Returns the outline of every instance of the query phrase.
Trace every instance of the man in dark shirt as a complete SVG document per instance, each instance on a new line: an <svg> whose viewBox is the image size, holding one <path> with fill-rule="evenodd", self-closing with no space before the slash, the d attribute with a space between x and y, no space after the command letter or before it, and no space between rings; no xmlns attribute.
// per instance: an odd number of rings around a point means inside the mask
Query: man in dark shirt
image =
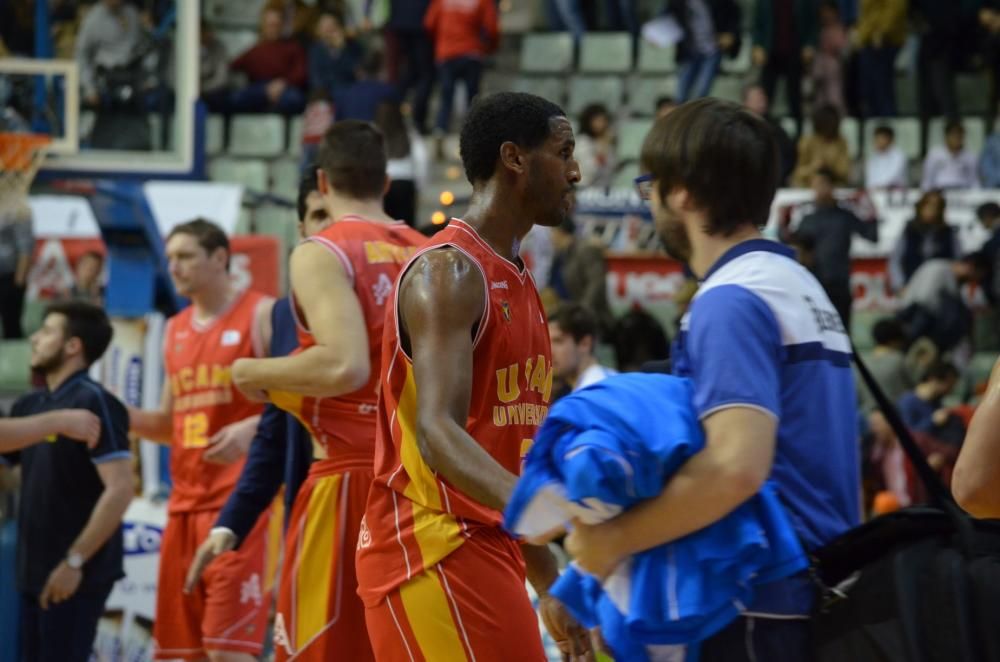
<svg viewBox="0 0 1000 662"><path fill-rule="evenodd" d="M87 409L100 419L100 435L91 449L58 433L5 458L21 464L23 473L18 546L18 588L22 596L23 659L35 662L84 662L89 659L97 623L114 583L124 576L121 520L134 493L128 432L128 416L124 405L86 375L89 366L103 356L113 332L104 310L87 302L69 301L50 305L41 328L32 337L31 367L45 376L47 388L26 395L16 402L12 410L13 417L27 417L58 410Z"/></svg>
<svg viewBox="0 0 1000 662"><path fill-rule="evenodd" d="M798 228L792 233L783 230L783 240L797 245L810 256L808 265L827 293L841 317L846 329L850 329L852 297L850 282L850 251L852 238L855 234L873 242L878 241L878 226L875 220L862 221L855 213L840 206L834 197L834 174L823 167L814 175L812 183L815 196L815 210L804 218Z"/></svg>
<svg viewBox="0 0 1000 662"><path fill-rule="evenodd" d="M218 555L237 547L253 528L259 517L270 506L283 482L286 524L296 495L308 471L312 456L311 442L304 428L289 414L270 403L263 413L237 485L229 497L208 537L199 548L189 570L186 585L193 588L209 563ZM300 185L298 198L299 234L301 238L309 237L327 227L332 220L319 192L316 167L308 167ZM272 310L272 334L270 356L286 356L299 346L290 298L277 300Z"/></svg>

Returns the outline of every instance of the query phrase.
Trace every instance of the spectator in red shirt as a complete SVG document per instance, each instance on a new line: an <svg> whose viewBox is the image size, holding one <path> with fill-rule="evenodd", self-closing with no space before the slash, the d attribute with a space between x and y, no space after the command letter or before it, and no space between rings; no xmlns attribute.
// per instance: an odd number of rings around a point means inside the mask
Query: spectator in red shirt
<svg viewBox="0 0 1000 662"><path fill-rule="evenodd" d="M244 73L249 78L249 85L234 92L231 102L232 109L238 112L277 112L285 114L296 114L302 112L304 105L304 89L307 79L307 61L304 49L296 39L282 37L283 19L281 12L273 8L265 8L261 15L260 41L236 59L230 66L232 70Z"/></svg>
<svg viewBox="0 0 1000 662"><path fill-rule="evenodd" d="M499 25L495 0L433 0L424 18L424 24L434 42L435 58L441 78L441 102L435 127L439 140L439 156L441 138L449 129L456 82L462 80L470 101L478 94L484 57L496 49L499 35Z"/></svg>

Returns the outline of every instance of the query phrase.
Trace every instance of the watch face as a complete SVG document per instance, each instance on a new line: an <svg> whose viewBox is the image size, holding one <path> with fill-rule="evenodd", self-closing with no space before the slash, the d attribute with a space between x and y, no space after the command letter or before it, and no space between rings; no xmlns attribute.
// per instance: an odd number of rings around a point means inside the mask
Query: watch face
<svg viewBox="0 0 1000 662"><path fill-rule="evenodd" d="M81 569L83 565L83 560L82 556L78 553L71 553L66 557L66 562L69 567L73 569Z"/></svg>

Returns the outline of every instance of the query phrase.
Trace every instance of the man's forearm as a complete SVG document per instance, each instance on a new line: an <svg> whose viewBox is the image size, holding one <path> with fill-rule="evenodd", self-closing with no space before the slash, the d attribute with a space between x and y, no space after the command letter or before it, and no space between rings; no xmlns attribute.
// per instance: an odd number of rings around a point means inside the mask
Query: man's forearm
<svg viewBox="0 0 1000 662"><path fill-rule="evenodd" d="M505 469L460 426L450 419L446 419L421 425L417 433L421 453L426 463L436 472L456 488L487 507L502 511L508 502L518 478Z"/></svg>
<svg viewBox="0 0 1000 662"><path fill-rule="evenodd" d="M142 438L164 445L170 445L172 440L173 424L171 414L163 411L143 410L129 406L128 409L130 421L130 431Z"/></svg>
<svg viewBox="0 0 1000 662"><path fill-rule="evenodd" d="M55 417L53 412L23 417L0 420L0 452L10 452L22 449L43 440L50 435L58 433Z"/></svg>
<svg viewBox="0 0 1000 662"><path fill-rule="evenodd" d="M547 594L549 589L558 577L559 573L557 560L548 545L542 545L522 544L521 549L525 562L527 579L540 597Z"/></svg>
<svg viewBox="0 0 1000 662"><path fill-rule="evenodd" d="M106 487L94 508L84 529L71 546L71 550L82 555L85 560L89 560L107 541L119 528L124 514L133 497L133 491L130 485L123 484L110 487Z"/></svg>
<svg viewBox="0 0 1000 662"><path fill-rule="evenodd" d="M368 376L351 361L341 361L324 347L315 346L290 356L254 360L249 362L251 382L262 390L285 391L315 397L335 397L355 391L367 382Z"/></svg>

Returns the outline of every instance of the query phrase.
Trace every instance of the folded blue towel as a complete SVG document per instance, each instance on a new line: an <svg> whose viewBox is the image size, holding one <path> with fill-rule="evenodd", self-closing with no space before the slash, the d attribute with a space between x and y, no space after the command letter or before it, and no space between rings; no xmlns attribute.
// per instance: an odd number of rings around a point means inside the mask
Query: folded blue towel
<svg viewBox="0 0 1000 662"><path fill-rule="evenodd" d="M656 496L681 465L704 447L704 436L691 403L692 388L688 379L652 374L622 374L607 379L560 399L552 408L525 462L524 471L505 513L505 527L516 535L534 537L565 526L573 517L590 524L608 520L635 503ZM634 555L602 583L571 564L550 591L587 627L600 626L606 641L620 660L648 660L653 647L694 644L721 630L739 614L753 597L754 587L790 576L806 568L807 559L772 485L768 482L758 494L721 520L677 541Z"/></svg>

